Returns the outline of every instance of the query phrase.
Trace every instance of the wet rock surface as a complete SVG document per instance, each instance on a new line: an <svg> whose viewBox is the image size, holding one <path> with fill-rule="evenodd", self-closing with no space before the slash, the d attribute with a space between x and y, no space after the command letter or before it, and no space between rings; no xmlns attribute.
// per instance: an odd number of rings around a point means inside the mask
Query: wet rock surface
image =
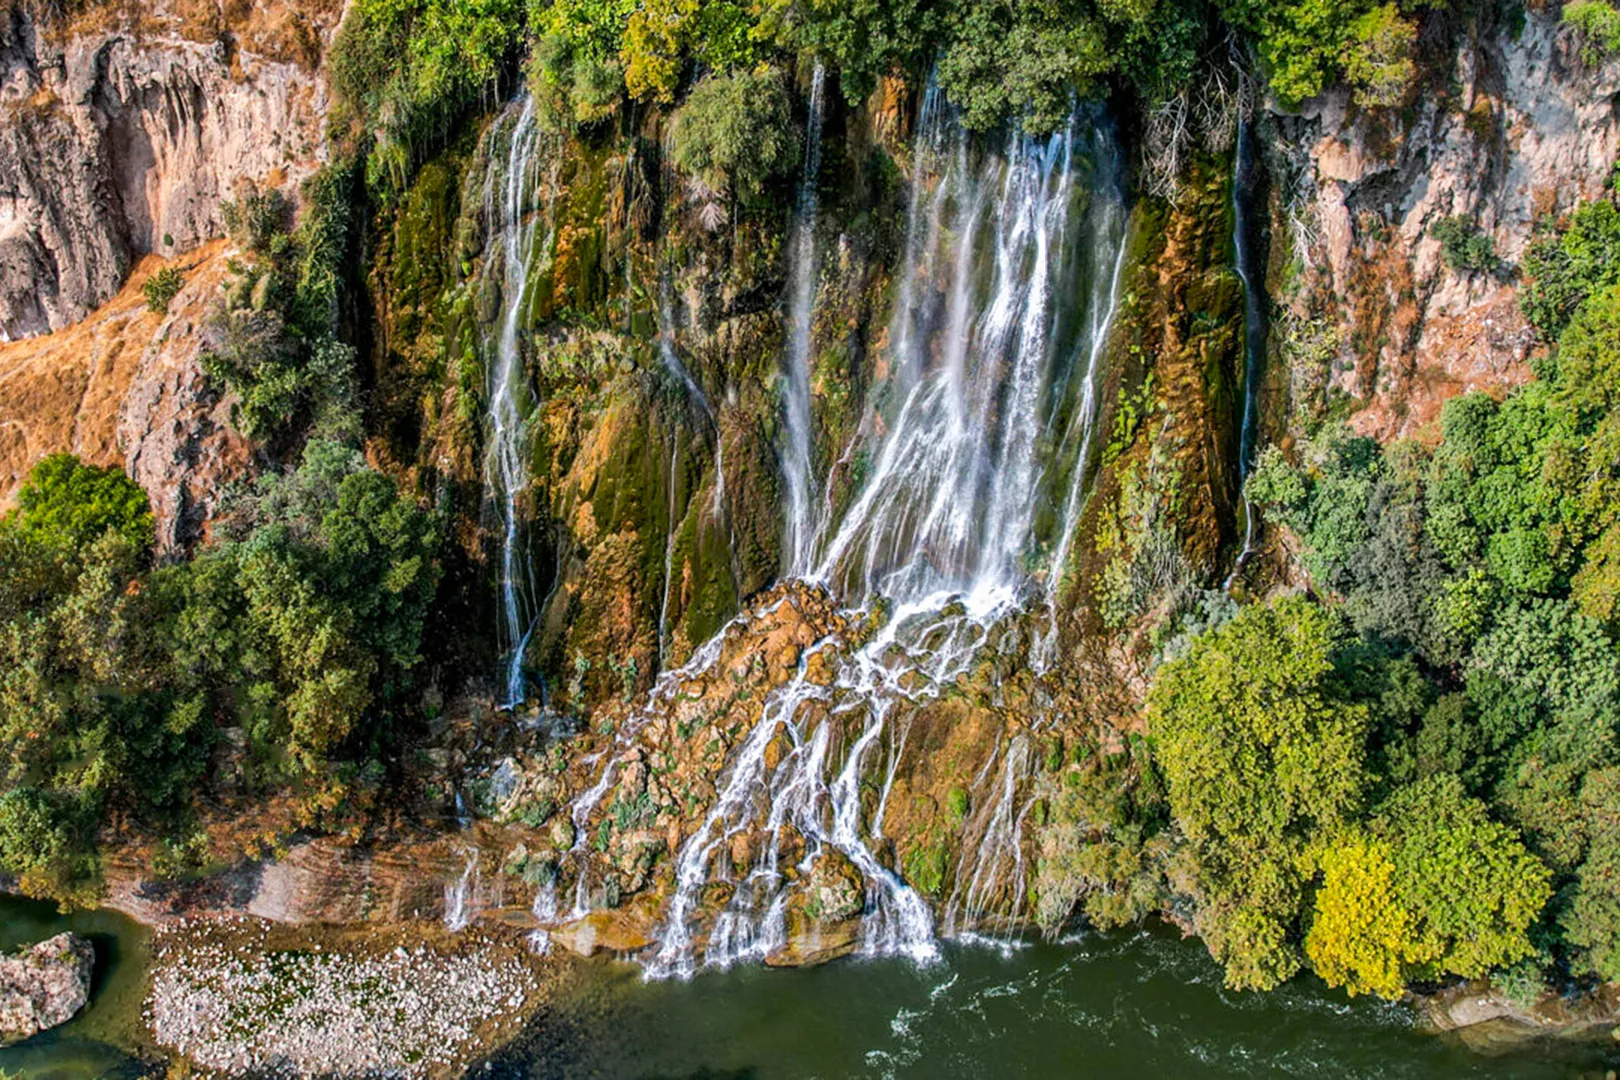
<svg viewBox="0 0 1620 1080"><path fill-rule="evenodd" d="M0 960L0 1045L18 1042L65 1023L88 1003L94 966L94 950L89 941L72 933L62 933Z"/></svg>

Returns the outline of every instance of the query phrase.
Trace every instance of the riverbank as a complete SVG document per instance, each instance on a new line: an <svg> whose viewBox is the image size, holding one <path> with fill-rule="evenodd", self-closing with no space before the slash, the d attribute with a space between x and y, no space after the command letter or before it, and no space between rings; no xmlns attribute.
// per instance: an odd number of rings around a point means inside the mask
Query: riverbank
<svg viewBox="0 0 1620 1080"><path fill-rule="evenodd" d="M1424 1033L1417 1006L1351 998L1303 977L1272 993L1232 993L1201 944L1164 927L1003 946L944 942L940 961L920 967L900 959L849 959L813 968L704 970L690 981L645 982L639 967L603 956L538 955L525 932L491 919L454 934L426 920L385 927L284 926L243 918L186 920L153 933L107 911L60 917L38 905L0 897L27 918L0 920L39 938L66 924L115 926L121 936L97 938L99 948L118 950L98 970L92 1006L62 1029L0 1054L0 1070L32 1080L95 1080L172 1075L297 1077L310 1075L638 1080L650 1076L781 1078L1057 1075L1083 1062L1092 1075L1476 1077L1498 1080L1596 1080L1620 1065L1612 1038L1542 1038L1478 1050L1456 1035Z"/></svg>
<svg viewBox="0 0 1620 1080"><path fill-rule="evenodd" d="M296 1078L317 1075L394 1077L429 1080L464 1075L469 1062L511 1039L542 1013L560 966L536 953L525 936L495 926L451 934L429 924L414 923L383 929L281 926L257 919L192 921L161 930L155 938L152 985L144 1016L156 1044L210 1074Z"/></svg>

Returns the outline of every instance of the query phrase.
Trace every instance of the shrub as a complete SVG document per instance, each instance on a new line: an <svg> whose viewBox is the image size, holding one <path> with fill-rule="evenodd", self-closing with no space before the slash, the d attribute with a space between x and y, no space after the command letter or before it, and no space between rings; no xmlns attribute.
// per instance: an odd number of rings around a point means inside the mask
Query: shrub
<svg viewBox="0 0 1620 1080"><path fill-rule="evenodd" d="M154 521L145 491L118 468L88 466L70 453L56 453L41 460L31 471L18 493L18 524L25 532L70 551L86 545L111 531L137 551L146 551L154 542Z"/></svg>
<svg viewBox="0 0 1620 1080"><path fill-rule="evenodd" d="M167 313L170 301L177 295L184 283L183 276L176 267L164 267L151 274L143 284L142 290L149 312L163 314Z"/></svg>
<svg viewBox="0 0 1620 1080"><path fill-rule="evenodd" d="M1495 269L1499 264L1492 239L1466 218L1454 216L1440 220L1430 227L1429 234L1441 243L1443 256L1448 265L1460 272L1487 272Z"/></svg>
<svg viewBox="0 0 1620 1080"><path fill-rule="evenodd" d="M1390 107L1400 104L1415 78L1416 70L1412 55L1417 36L1416 28L1411 22L1401 17L1395 3L1387 3L1363 14L1350 24L1344 58L1345 76L1355 88L1355 101L1365 107Z"/></svg>
<svg viewBox="0 0 1620 1080"><path fill-rule="evenodd" d="M1588 65L1596 65L1605 58L1620 52L1620 14L1608 0L1574 0L1563 7L1562 18L1564 23L1575 28L1584 41L1583 58Z"/></svg>
<svg viewBox="0 0 1620 1080"><path fill-rule="evenodd" d="M758 200L770 182L792 169L798 158L799 142L787 88L779 71L770 68L707 77L696 85L674 117L670 132L671 155L676 166L716 189L727 189L744 202Z"/></svg>
<svg viewBox="0 0 1620 1080"><path fill-rule="evenodd" d="M1520 309L1546 342L1556 341L1582 301L1591 293L1620 282L1620 208L1604 198L1575 209L1562 229L1544 229L1531 244L1521 266L1527 282L1520 292Z"/></svg>

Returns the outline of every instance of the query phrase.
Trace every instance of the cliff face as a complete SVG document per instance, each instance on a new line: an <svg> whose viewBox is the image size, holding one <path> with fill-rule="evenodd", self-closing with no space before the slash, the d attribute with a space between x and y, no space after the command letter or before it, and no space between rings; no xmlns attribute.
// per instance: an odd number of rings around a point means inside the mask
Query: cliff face
<svg viewBox="0 0 1620 1080"><path fill-rule="evenodd" d="M657 118L549 140L536 156L531 194L502 222L491 194L505 183L515 108L467 129L368 222L366 403L372 458L454 512L447 622L474 663L443 676L478 688L495 666L486 630L497 564L485 483L491 375L508 311L523 384L526 482L514 500L534 528L531 667L546 676L554 716L484 716L498 738L588 718L595 731L561 743L501 744L508 790L483 808L511 819L472 838L362 856L323 841L232 887L230 902L284 920L434 917L452 902L528 907L548 881L595 909L573 934L625 948L647 944L683 845L702 832L725 773L787 691L803 694L825 760L853 759L842 804L878 827L845 847L873 860L864 867L792 829L750 823L727 834L727 859L791 864L796 892L774 960L803 960L852 948L861 887L879 865L914 884L953 930L1028 921L1042 832L1070 774L1099 746L1122 747L1136 721L1148 635L1118 643L1219 575L1237 542L1242 287L1231 267L1230 161L1209 151L1188 167L1183 202L1134 201L1096 404L1096 438L1076 455L1096 471L1076 507L1074 583L987 627L948 606L915 650L864 651L886 614L863 626L837 606L857 599L788 585L760 600L782 566L781 368L790 330L793 178L779 177L766 207L740 207L683 186L663 160ZM327 101L317 59L337 14L331 4L253 6L236 25L178 24L141 14L46 35L15 8L0 16L0 333L15 340L0 346L0 501L42 455L61 449L127 468L150 494L167 553L202 536L222 486L250 471L254 457L198 363L202 323L229 272L219 204L241 179L290 191L322 158ZM1370 115L1337 94L1260 123L1272 199L1270 293L1279 303L1268 389L1319 415L1337 413L1382 439L1421 431L1450 394L1522 381L1533 340L1518 313L1511 271L1463 273L1446 264L1431 230L1444 217L1473 221L1508 264L1520 257L1536 222L1598 192L1620 147L1620 65L1588 69L1567 31L1534 16L1460 46L1409 110ZM828 478L825 515L848 510L906 382L893 370L896 296L919 261L905 206L939 196L912 155L912 95L890 81L866 105L829 114L808 342L815 475ZM166 258L186 279L165 315L147 312L139 285ZM502 276L502 231L527 223L540 250L513 282ZM757 765L773 776L807 752L786 735L757 741ZM445 764L432 786L444 804L479 763L470 753ZM890 727L862 718L881 675ZM1048 554L1031 545L1023 585L1038 590ZM1054 407L1042 437L1060 444L1071 413ZM694 901L713 915L734 899L718 893ZM987 282L964 277L963 293L982 303ZM963 666L929 666L954 646ZM1036 648L1068 652L1048 669ZM643 705L659 670L664 696Z"/></svg>
<svg viewBox="0 0 1620 1080"><path fill-rule="evenodd" d="M1415 433L1435 417L1444 399L1473 389L1501 392L1528 377L1527 358L1537 343L1517 308L1514 263L1521 257L1539 220L1562 213L1602 191L1620 151L1620 62L1588 64L1577 36L1552 14L1528 13L1521 27L1500 26L1432 59L1411 106L1381 113L1357 109L1344 91L1327 94L1297 115L1271 116L1271 166L1278 179L1272 294L1288 304L1274 352L1290 369L1296 402L1331 408L1330 399L1341 394L1358 431L1384 439ZM1503 265L1494 271L1465 271L1448 265L1433 231L1439 220L1458 217L1490 238Z"/></svg>
<svg viewBox="0 0 1620 1080"><path fill-rule="evenodd" d="M230 401L209 385L200 365L201 325L228 274L229 245L217 240L170 264L185 280L164 314L150 312L141 288L150 274L166 264L153 255L138 263L125 288L81 323L60 332L0 346L0 507L8 506L33 463L50 453L69 450L89 463L122 467L146 489L156 518L160 553L177 554L197 539L225 485L246 472L251 460L251 448L229 427Z"/></svg>
<svg viewBox="0 0 1620 1080"><path fill-rule="evenodd" d="M60 329L80 320L119 289L137 258L148 253L175 256L222 232L220 204L242 179L278 186L306 176L325 154L321 126L327 106L324 80L295 63L251 53L226 26L206 43L187 38L208 27L118 22L59 39L47 35L21 8L9 6L0 12L0 258L0 338L14 339Z"/></svg>

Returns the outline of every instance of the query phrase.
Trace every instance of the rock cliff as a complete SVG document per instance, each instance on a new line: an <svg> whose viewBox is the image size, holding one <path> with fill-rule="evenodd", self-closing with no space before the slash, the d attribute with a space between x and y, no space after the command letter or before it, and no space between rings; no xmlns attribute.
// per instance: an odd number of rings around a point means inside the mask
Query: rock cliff
<svg viewBox="0 0 1620 1080"><path fill-rule="evenodd" d="M1425 78L1404 110L1357 109L1346 90L1330 92L1295 114L1271 116L1270 165L1276 182L1272 294L1285 306L1274 353L1286 368L1297 402L1316 411L1353 411L1356 429L1382 439L1415 433L1436 417L1444 399L1471 389L1500 392L1528 377L1527 359L1538 343L1517 309L1515 268L1538 224L1603 191L1620 150L1620 61L1590 63L1576 34L1552 12L1528 12L1519 26L1506 21L1440 49L1424 64ZM1496 269L1471 271L1448 265L1434 227L1446 218L1458 218L1490 239L1500 263Z"/></svg>
<svg viewBox="0 0 1620 1080"><path fill-rule="evenodd" d="M296 63L255 54L229 26L218 27L212 40L193 40L209 29L148 16L48 33L19 5L7 4L0 16L0 341L39 334L75 324L118 291L137 259L151 252L174 257L221 233L220 203L240 180L281 184L306 175L325 155L322 125L327 107L325 80Z"/></svg>

